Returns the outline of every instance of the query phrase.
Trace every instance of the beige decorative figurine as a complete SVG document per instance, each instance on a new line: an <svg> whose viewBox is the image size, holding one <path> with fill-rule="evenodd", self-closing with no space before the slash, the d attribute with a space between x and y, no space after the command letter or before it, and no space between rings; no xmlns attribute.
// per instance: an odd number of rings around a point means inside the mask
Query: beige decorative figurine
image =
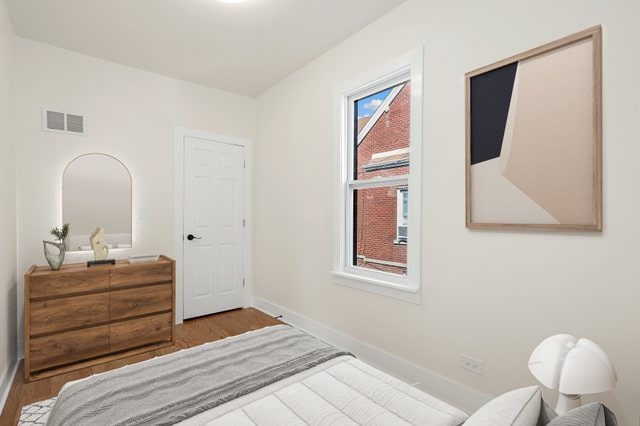
<svg viewBox="0 0 640 426"><path fill-rule="evenodd" d="M98 227L95 231L91 234L90 239L91 246L94 252L95 260L103 260L107 258L109 251L105 237L104 229Z"/></svg>

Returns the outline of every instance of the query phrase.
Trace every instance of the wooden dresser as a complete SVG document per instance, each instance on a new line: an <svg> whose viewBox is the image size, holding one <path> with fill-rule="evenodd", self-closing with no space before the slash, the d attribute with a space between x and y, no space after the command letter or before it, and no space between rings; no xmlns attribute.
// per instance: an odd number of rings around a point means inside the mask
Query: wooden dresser
<svg viewBox="0 0 640 426"><path fill-rule="evenodd" d="M25 275L24 339L25 343L25 380L30 381L39 379L171 345L174 341L175 287L175 261L162 255L159 260L153 263L135 264L120 262L114 265L88 267L84 264L65 265L58 271L53 271L48 267L31 267Z"/></svg>

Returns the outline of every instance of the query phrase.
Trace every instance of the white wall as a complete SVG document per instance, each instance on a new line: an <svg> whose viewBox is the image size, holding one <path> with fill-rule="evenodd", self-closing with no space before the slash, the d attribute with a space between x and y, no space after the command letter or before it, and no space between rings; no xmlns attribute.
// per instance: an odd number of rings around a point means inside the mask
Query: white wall
<svg viewBox="0 0 640 426"><path fill-rule="evenodd" d="M5 2L0 2L0 198L0 340L0 405L2 402L3 382L7 377L12 364L16 359L16 209L15 143L13 130L11 101L13 97L12 82L13 54L13 45L14 39L13 30L6 7Z"/></svg>
<svg viewBox="0 0 640 426"><path fill-rule="evenodd" d="M18 190L18 269L21 274L32 264L46 264L43 254L42 239L50 239L49 230L61 224L61 196L62 174L66 164L79 155L91 152L99 152L113 155L127 166L132 175L133 203L133 249L112 251L117 258L133 254L173 254L174 199L173 176L174 125L251 139L254 135L255 117L255 100L250 98L211 89L119 65L24 39L16 38L16 91ZM86 114L88 137L41 131L41 110L42 106ZM84 261L93 254L68 253L65 262ZM19 331L22 326L22 278L18 287ZM146 210L147 220L141 216L141 210Z"/></svg>
<svg viewBox="0 0 640 426"><path fill-rule="evenodd" d="M514 387L537 383L525 366L532 348L544 338L560 331L594 339L610 354L619 372L619 384L613 392L598 397L615 409L623 425L637 424L640 413L640 277L638 244L640 196L640 145L637 134L640 54L640 3L634 0L582 0L519 2L504 0L425 1L410 0L264 93L258 100L258 140L255 151L255 224L254 271L256 295L485 393L498 394ZM592 234L506 231L468 231L464 225L464 74L465 72L600 23L604 31L604 232ZM425 48L423 167L423 304L414 305L331 283L333 219L333 190L332 87L422 44ZM484 377L465 372L458 366L460 352L485 360ZM546 396L555 402L555 395L549 391Z"/></svg>

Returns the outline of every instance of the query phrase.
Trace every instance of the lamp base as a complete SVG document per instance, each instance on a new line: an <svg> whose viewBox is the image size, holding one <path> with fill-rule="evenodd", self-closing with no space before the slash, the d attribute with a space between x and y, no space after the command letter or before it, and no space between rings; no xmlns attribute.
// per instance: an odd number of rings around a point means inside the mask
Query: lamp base
<svg viewBox="0 0 640 426"><path fill-rule="evenodd" d="M571 410L580 407L582 403L581 400L581 395L575 395L559 393L558 400L555 411L558 415L562 415Z"/></svg>

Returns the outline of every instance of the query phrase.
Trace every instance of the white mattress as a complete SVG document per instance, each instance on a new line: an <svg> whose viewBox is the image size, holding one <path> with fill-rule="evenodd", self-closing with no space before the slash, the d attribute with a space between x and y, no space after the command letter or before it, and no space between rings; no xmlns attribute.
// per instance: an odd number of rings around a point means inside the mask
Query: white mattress
<svg viewBox="0 0 640 426"><path fill-rule="evenodd" d="M454 426L462 424L468 417L464 412L441 401L350 356L344 356L335 359L204 412L180 423L184 426L205 425L211 426L228 425L238 426L249 425L351 425L360 424L385 426L402 425Z"/></svg>

